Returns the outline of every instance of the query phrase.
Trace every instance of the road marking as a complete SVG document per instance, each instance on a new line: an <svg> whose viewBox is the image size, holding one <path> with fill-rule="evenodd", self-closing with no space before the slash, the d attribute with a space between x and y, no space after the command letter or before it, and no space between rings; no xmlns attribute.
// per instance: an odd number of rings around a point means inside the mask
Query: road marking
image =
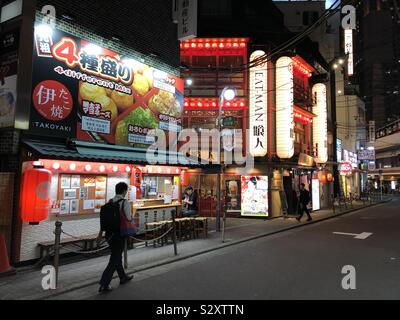
<svg viewBox="0 0 400 320"><path fill-rule="evenodd" d="M372 233L364 232L359 234L347 233L337 232L333 232L333 234L340 235L342 235L353 236L355 239L364 240L374 234Z"/></svg>

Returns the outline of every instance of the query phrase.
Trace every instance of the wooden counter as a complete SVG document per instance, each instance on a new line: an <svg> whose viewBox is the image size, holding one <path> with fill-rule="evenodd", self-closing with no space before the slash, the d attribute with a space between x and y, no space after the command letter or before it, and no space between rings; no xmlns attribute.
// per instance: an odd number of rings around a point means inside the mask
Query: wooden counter
<svg viewBox="0 0 400 320"><path fill-rule="evenodd" d="M177 203L165 204L163 202L159 204L149 203L149 205L142 206L132 205L132 214L138 218L139 227L139 231L144 231L147 223L163 221L172 220L172 211L175 210L177 215L180 213L182 205L181 203Z"/></svg>

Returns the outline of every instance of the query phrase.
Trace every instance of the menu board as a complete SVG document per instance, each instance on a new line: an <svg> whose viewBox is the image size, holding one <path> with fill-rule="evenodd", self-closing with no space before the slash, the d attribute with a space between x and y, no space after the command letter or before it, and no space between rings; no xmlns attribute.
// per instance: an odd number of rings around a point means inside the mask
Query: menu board
<svg viewBox="0 0 400 320"><path fill-rule="evenodd" d="M91 214L99 213L101 208L106 202L107 178L106 176L87 175L70 175L64 174L60 176L58 187L58 198L52 205L52 213L62 215Z"/></svg>
<svg viewBox="0 0 400 320"><path fill-rule="evenodd" d="M269 217L268 206L268 176L242 176L241 185L241 196L242 200L241 205L241 216L265 217Z"/></svg>
<svg viewBox="0 0 400 320"><path fill-rule="evenodd" d="M147 148L156 141L155 131L160 130L167 134L171 131L179 133L182 129L182 119L184 99L183 93L184 84L182 79L151 67L131 58L98 46L85 40L56 29L48 35L40 26L35 25L35 44L32 103L30 123L30 131L36 134L69 138L76 136L78 140Z"/></svg>

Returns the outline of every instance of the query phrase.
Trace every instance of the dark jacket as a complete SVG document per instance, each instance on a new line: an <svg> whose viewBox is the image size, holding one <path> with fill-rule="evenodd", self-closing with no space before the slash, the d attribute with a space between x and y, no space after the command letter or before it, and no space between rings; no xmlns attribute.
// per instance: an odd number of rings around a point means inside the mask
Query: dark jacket
<svg viewBox="0 0 400 320"><path fill-rule="evenodd" d="M300 203L304 204L302 205L307 205L311 200L309 191L304 189L300 191Z"/></svg>

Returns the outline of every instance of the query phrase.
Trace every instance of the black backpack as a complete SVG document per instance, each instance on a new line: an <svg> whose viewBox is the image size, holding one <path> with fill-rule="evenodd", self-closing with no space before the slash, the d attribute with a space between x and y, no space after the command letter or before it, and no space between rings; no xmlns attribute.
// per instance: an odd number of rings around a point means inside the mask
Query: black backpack
<svg viewBox="0 0 400 320"><path fill-rule="evenodd" d="M120 204L123 199L120 200L114 203L112 200L103 206L101 207L100 216L100 223L101 231L105 231L107 235L114 234L119 234L120 232Z"/></svg>

